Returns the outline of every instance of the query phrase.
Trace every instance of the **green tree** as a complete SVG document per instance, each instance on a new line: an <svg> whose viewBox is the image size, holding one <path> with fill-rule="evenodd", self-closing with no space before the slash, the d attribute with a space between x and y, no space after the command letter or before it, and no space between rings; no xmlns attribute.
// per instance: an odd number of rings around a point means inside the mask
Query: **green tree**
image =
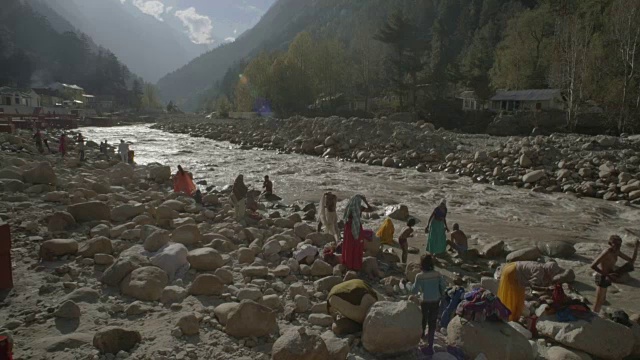
<svg viewBox="0 0 640 360"><path fill-rule="evenodd" d="M391 54L388 59L392 69L391 81L399 98L401 110L404 110L404 99L406 95L407 89L406 77L408 72L409 64L408 57L412 57L412 63L415 68L415 62L419 55L415 50L417 41L417 27L412 23L410 19L399 11L395 11L382 26L375 35L374 39L391 46Z"/></svg>
<svg viewBox="0 0 640 360"><path fill-rule="evenodd" d="M142 107L143 103L143 98L144 92L141 81L137 79L133 81L131 94L132 98L132 104L134 108L138 111L140 111Z"/></svg>
<svg viewBox="0 0 640 360"><path fill-rule="evenodd" d="M144 108L155 109L161 109L162 105L159 97L157 88L153 85L149 83L144 83L144 89L142 97L142 105Z"/></svg>
<svg viewBox="0 0 640 360"><path fill-rule="evenodd" d="M231 103L226 96L222 95L224 96L219 97L216 104L216 110L218 114L218 116L224 118L228 118L230 112L232 108L232 104Z"/></svg>
<svg viewBox="0 0 640 360"><path fill-rule="evenodd" d="M369 111L369 102L371 98L381 86L382 74L383 68L382 55L384 52L380 42L374 40L371 29L363 26L356 32L352 50L353 56L353 75L355 91L365 99L365 111Z"/></svg>

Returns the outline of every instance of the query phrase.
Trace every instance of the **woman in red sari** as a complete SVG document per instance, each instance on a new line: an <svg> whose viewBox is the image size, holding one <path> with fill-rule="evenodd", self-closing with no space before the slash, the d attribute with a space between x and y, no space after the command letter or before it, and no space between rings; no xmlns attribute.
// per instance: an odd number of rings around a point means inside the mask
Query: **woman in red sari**
<svg viewBox="0 0 640 360"><path fill-rule="evenodd" d="M63 133L60 138L59 143L59 152L61 153L62 157L64 157L66 153L66 135Z"/></svg>
<svg viewBox="0 0 640 360"><path fill-rule="evenodd" d="M193 181L192 174L183 170L183 168L178 164L178 171L174 177L173 181L174 185L174 192L179 193L184 193L191 196L196 192L197 188Z"/></svg>
<svg viewBox="0 0 640 360"><path fill-rule="evenodd" d="M350 270L360 271L362 265L364 246L364 239L362 235L363 230L361 222L361 212L369 212L373 210L363 195L355 195L350 200L345 210L343 219L345 223L344 230L344 235L342 247L342 263ZM367 205L364 208L363 204Z"/></svg>

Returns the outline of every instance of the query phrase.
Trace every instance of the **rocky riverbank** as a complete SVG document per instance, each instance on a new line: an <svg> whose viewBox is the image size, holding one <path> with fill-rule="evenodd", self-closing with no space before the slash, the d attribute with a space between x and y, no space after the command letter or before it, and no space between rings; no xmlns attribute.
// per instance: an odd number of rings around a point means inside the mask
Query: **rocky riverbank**
<svg viewBox="0 0 640 360"><path fill-rule="evenodd" d="M380 166L406 168L414 167L418 172L439 171L472 177L474 182L517 186L541 192L562 192L626 203L640 204L640 137L619 138L608 136L591 137L572 134L554 134L550 136L504 137L459 134L436 129L429 123L390 122L385 119L343 119L334 117L311 119L302 118L237 120L233 121L215 120L167 121L154 125L156 129L234 143L246 148L259 148L334 158Z"/></svg>
<svg viewBox="0 0 640 360"><path fill-rule="evenodd" d="M0 332L13 338L16 359L331 359L418 358L420 312L400 286L401 279L413 280L418 270L414 255L408 265L399 263L398 252L380 252L377 242L368 243L362 272L355 273L312 256L297 262L291 255L306 246L316 246L321 251L333 238L315 232L317 203L299 203L275 208L261 203L261 218L242 225L233 220L233 210L225 190L206 194L200 206L193 199L171 193L171 168L160 164L125 165L112 155L100 158L95 142L87 144L87 162L78 162L71 148L68 158L38 154L28 135L0 135L0 190L0 218L11 225L15 288L8 293L0 292ZM483 352L489 359L502 359L518 353L522 358L563 359L583 351L603 359L640 355L639 324L628 328L608 320L595 319L592 323L561 323L548 316L539 323L537 341L522 325L479 323L471 327L458 320L451 322L446 332L438 333L436 350L440 359L453 358L444 352L449 344L472 358ZM439 266L450 282L470 288L481 285L495 291L494 268L502 261L557 258L567 264L577 263L573 253L584 256L583 248L562 242L551 242L512 252L504 241L489 242L467 259L450 258L441 261ZM326 296L332 286L344 280L359 277L373 285L381 300L367 315L363 326L348 329L327 315ZM400 207L382 208L362 223L366 228L375 228L379 218L388 215L399 221L406 220L410 209ZM530 295L526 312L540 311L550 298ZM584 300L578 293L565 286L571 296ZM571 336L578 325L582 336ZM339 203L339 212L346 206L344 200ZM408 336L390 336L399 332Z"/></svg>

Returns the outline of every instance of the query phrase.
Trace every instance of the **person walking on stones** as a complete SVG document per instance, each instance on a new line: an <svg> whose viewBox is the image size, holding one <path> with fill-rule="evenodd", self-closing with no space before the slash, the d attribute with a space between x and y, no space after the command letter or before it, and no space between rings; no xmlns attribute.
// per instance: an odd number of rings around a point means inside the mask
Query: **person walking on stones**
<svg viewBox="0 0 640 360"><path fill-rule="evenodd" d="M373 210L363 195L355 195L350 200L346 207L343 218L345 223L342 250L342 263L350 270L359 271L362 267L364 248L363 228L361 222L361 216L362 212L369 212ZM367 205L364 208L363 204Z"/></svg>
<svg viewBox="0 0 640 360"><path fill-rule="evenodd" d="M438 206L433 211L429 219L428 224L425 230L428 234L426 251L432 255L437 256L446 252L446 247L447 243L446 234L449 230L446 222L447 210L446 200L443 199Z"/></svg>
<svg viewBox="0 0 640 360"><path fill-rule="evenodd" d="M59 140L59 151L61 154L61 155L63 159L66 153L66 134L62 133Z"/></svg>
<svg viewBox="0 0 640 360"><path fill-rule="evenodd" d="M427 354L433 354L433 347L439 309L440 301L444 294L446 289L446 282L443 276L439 272L435 270L433 258L431 254L427 253L422 256L420 264L422 272L417 274L413 285L409 285L408 288L414 294L420 293L422 296L420 302L422 313L422 333L424 338L425 330L428 330L427 341L428 343Z"/></svg>
<svg viewBox="0 0 640 360"><path fill-rule="evenodd" d="M594 261L590 267L596 272L595 278L596 288L596 300L593 309L594 312L599 313L606 299L607 288L622 275L634 270L634 264L637 258L640 240L636 240L633 256L630 257L620 251L622 244L622 239L616 235L612 235L609 240L609 247L602 252ZM619 256L627 262L623 266L616 269L615 266Z"/></svg>
<svg viewBox="0 0 640 360"><path fill-rule="evenodd" d="M563 271L556 262L551 261L545 264L531 261L519 261L506 264L501 273L500 281L497 296L500 300L512 313L509 317L509 321L519 321L525 306L525 302L526 288L529 287L533 290L540 291L546 291L553 290L553 287L549 288L554 283L554 277Z"/></svg>
<svg viewBox="0 0 640 360"><path fill-rule="evenodd" d="M243 175L238 175L233 184L231 197L231 201L234 205L235 218L239 223L243 224L244 222L246 211L246 204L248 188L244 183L243 179Z"/></svg>
<svg viewBox="0 0 640 360"><path fill-rule="evenodd" d="M36 132L33 137L35 141L36 145L37 148L40 154L43 154L44 152L44 151L42 143L42 135L39 129L37 129Z"/></svg>
<svg viewBox="0 0 640 360"><path fill-rule="evenodd" d="M80 161L85 161L85 148L84 139L82 135L83 134L78 134L77 140L79 156L80 157Z"/></svg>
<svg viewBox="0 0 640 360"><path fill-rule="evenodd" d="M335 238L337 243L339 239L338 220L336 211L337 201L337 196L330 192L325 192L321 200L320 207L319 221L318 225L317 232L321 232L323 224L324 225L326 233L331 234Z"/></svg>
<svg viewBox="0 0 640 360"><path fill-rule="evenodd" d="M129 146L125 141L121 139L118 147L118 151L121 157L121 161L126 164L130 163L129 162Z"/></svg>

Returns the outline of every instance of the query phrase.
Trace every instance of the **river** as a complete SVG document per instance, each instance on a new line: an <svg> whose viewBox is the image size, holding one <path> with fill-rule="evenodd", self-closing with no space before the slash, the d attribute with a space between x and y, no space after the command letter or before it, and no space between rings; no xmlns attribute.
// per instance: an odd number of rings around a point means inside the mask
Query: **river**
<svg viewBox="0 0 640 360"><path fill-rule="evenodd" d="M513 250L535 245L539 241L563 240L576 244L577 254L570 260L559 260L560 265L573 268L580 282L575 288L592 300L594 288L589 263L605 245L610 234L620 234L627 244L622 250L630 255L633 249L629 246L640 232L640 212L637 208L591 198L581 198L565 193L542 194L514 187L472 183L471 179L443 173L420 173L412 169L394 169L294 154L284 154L273 151L241 150L237 145L179 134L171 134L149 128L150 124L134 126L103 128L80 128L86 138L98 142L105 140L114 145L122 139L131 143L136 163L145 164L156 162L169 165L174 169L179 165L192 172L196 181L203 180L219 188L232 183L237 174L244 174L246 184L260 190L262 177L268 174L274 183L274 191L287 202L300 201L318 201L323 191L333 191L343 200L356 193L364 194L374 205L406 204L412 214L423 221L418 226L424 226L434 206L443 198L447 199L449 210L448 221L450 226L456 221L470 238L470 246L479 246L502 239ZM627 285L613 285L608 299L617 305L640 313L640 305L630 300L639 294L640 281L633 280ZM410 245L423 249L426 237L419 235L410 240ZM383 219L370 221L366 226L376 229ZM396 228L403 226L396 221Z"/></svg>

